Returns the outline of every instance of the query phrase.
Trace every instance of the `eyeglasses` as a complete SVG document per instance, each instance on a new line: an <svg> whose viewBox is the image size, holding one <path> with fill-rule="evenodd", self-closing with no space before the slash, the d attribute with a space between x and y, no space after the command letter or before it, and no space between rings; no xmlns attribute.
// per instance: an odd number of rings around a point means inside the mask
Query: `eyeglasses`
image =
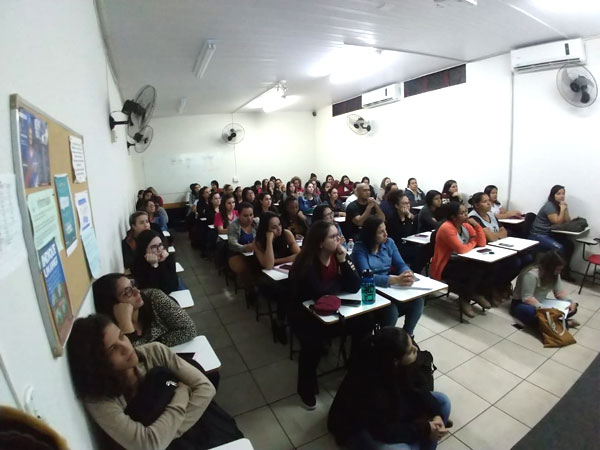
<svg viewBox="0 0 600 450"><path fill-rule="evenodd" d="M135 283L135 280L131 279L133 280L130 280L130 286L126 288L121 292L120 296L123 296L129 298L137 294L138 290Z"/></svg>
<svg viewBox="0 0 600 450"><path fill-rule="evenodd" d="M164 250L164 244L160 243L161 244L153 245L149 246L149 249L154 252L160 251Z"/></svg>

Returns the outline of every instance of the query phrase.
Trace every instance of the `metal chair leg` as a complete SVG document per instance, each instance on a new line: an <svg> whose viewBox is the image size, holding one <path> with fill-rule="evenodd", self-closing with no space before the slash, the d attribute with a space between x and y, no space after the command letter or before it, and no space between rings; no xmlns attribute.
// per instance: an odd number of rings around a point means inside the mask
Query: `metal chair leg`
<svg viewBox="0 0 600 450"><path fill-rule="evenodd" d="M588 265L585 272L579 289L578 294L581 294L582 288L588 273L591 263L592 262L588 262ZM594 273L595 271L596 267L595 269L594 267Z"/></svg>

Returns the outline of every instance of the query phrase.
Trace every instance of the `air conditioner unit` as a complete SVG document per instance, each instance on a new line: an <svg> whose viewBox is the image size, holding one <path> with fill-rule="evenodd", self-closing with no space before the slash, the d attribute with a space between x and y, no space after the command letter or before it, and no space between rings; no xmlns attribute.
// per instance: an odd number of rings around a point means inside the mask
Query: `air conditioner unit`
<svg viewBox="0 0 600 450"><path fill-rule="evenodd" d="M573 39L571 40L560 41L529 47L511 51L511 62L512 68L515 73L520 73L547 70L554 69L566 65L572 65L585 64L587 59L583 39Z"/></svg>
<svg viewBox="0 0 600 450"><path fill-rule="evenodd" d="M399 101L403 96L403 83L397 83L362 94L362 108L371 108Z"/></svg>

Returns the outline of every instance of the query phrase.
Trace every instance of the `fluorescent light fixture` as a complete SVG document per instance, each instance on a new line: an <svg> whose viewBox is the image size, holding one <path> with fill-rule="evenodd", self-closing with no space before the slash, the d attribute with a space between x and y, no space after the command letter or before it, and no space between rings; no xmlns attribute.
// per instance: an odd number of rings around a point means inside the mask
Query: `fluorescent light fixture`
<svg viewBox="0 0 600 450"><path fill-rule="evenodd" d="M187 98L183 97L181 98L180 98L177 109L178 114L182 114L185 108L187 102Z"/></svg>
<svg viewBox="0 0 600 450"><path fill-rule="evenodd" d="M216 49L216 44L214 40L207 40L204 44L202 49L195 63L193 71L197 78L202 78L213 56Z"/></svg>
<svg viewBox="0 0 600 450"><path fill-rule="evenodd" d="M582 14L582 12L588 13L600 11L600 2L597 0L571 0L567 1L561 0L533 0L534 7L540 10L544 10L550 12L565 14L569 15Z"/></svg>
<svg viewBox="0 0 600 450"><path fill-rule="evenodd" d="M299 96L288 96L286 93L287 89L283 81L277 84L245 105L245 108L254 109L261 109L266 113L278 110L288 106L296 102L299 98Z"/></svg>

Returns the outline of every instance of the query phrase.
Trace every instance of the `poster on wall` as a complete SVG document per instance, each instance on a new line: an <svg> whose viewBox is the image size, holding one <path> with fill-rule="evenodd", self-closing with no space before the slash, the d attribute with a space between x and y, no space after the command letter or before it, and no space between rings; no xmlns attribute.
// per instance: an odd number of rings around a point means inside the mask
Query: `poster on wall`
<svg viewBox="0 0 600 450"><path fill-rule="evenodd" d="M23 176L25 188L29 188L50 185L50 169L48 145L48 125L45 120L38 117L33 113L22 107L19 107L19 135Z"/></svg>
<svg viewBox="0 0 600 450"><path fill-rule="evenodd" d="M85 162L85 156L83 144L83 139L73 136L69 136L70 149L73 169L75 176L75 183L82 183L87 180L87 176Z"/></svg>
<svg viewBox="0 0 600 450"><path fill-rule="evenodd" d="M26 249L21 226L22 226L16 191L16 186L15 175L11 173L0 173L0 211L3 211L0 215L0 280L11 274L27 256Z"/></svg>
<svg viewBox="0 0 600 450"><path fill-rule="evenodd" d="M77 246L77 232L75 220L74 206L72 200L71 192L68 178L66 174L59 174L54 176L55 187L60 211L63 234L67 256L70 256Z"/></svg>
<svg viewBox="0 0 600 450"><path fill-rule="evenodd" d="M54 238L37 251L40 262L51 314L54 322L61 345L63 345L68 335L73 318L72 314L70 301L63 269L58 250Z"/></svg>
<svg viewBox="0 0 600 450"><path fill-rule="evenodd" d="M81 233L88 228L92 226L91 212L88 194L87 190L79 192L75 192L75 202L78 213L80 229Z"/></svg>
<svg viewBox="0 0 600 450"><path fill-rule="evenodd" d="M44 189L27 195L27 203L32 223L34 238L34 243L36 250L39 250L49 241L54 238L59 251L63 249L62 240L60 234L58 218L53 189Z"/></svg>

